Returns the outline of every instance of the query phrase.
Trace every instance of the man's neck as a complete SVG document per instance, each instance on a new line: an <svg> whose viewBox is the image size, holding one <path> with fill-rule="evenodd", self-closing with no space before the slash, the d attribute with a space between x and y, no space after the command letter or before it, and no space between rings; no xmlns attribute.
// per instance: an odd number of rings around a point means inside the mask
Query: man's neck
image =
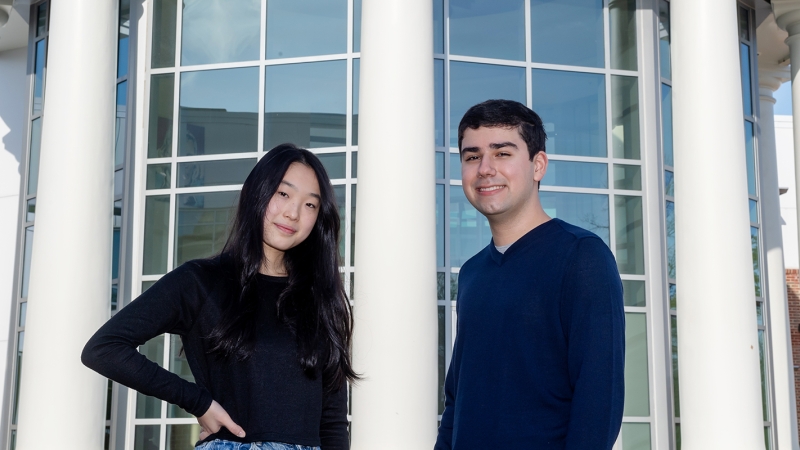
<svg viewBox="0 0 800 450"><path fill-rule="evenodd" d="M531 208L534 210L523 217L501 218L488 218L492 234L494 244L497 246L505 246L510 245L535 228L551 219L540 206L537 208Z"/></svg>

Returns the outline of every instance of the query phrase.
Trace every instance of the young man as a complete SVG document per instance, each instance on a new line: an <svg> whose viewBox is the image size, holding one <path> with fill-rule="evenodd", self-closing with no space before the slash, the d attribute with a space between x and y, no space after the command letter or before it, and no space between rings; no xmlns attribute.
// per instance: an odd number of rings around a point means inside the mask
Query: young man
<svg viewBox="0 0 800 450"><path fill-rule="evenodd" d="M468 201L489 220L493 238L489 245L465 263L460 271L457 308L458 330L445 388L446 402L435 450L502 449L540 449L595 450L611 449L620 430L624 395L624 316L621 282L613 255L603 241L593 233L548 216L540 204L538 185L546 173L545 134L540 117L524 105L508 100L490 100L468 109L459 126L458 139L461 156L463 188Z"/></svg>

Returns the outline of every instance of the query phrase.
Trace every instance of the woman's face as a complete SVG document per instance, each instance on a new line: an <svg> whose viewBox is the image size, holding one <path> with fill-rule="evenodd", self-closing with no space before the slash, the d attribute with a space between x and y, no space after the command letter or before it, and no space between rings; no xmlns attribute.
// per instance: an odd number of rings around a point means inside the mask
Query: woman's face
<svg viewBox="0 0 800 450"><path fill-rule="evenodd" d="M264 218L263 242L265 255L268 260L274 260L276 256L302 243L311 233L318 215L321 201L319 184L313 169L303 164L295 162L290 165L275 193L268 204Z"/></svg>

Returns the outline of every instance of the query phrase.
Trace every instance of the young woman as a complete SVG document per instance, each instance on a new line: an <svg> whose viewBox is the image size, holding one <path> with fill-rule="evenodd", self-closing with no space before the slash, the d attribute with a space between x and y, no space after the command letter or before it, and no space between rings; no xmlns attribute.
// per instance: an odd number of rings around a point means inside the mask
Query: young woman
<svg viewBox="0 0 800 450"><path fill-rule="evenodd" d="M197 417L201 428L197 450L239 449L235 443L253 443L249 449L348 449L346 381L358 378L351 366L352 315L338 270L339 218L331 183L320 161L310 152L285 143L268 152L249 174L241 190L237 214L228 240L218 257L189 261L169 273L109 320L88 342L82 354L83 363L103 375L140 392L176 404ZM164 333L179 334L195 383L187 381L143 357L135 348Z"/></svg>

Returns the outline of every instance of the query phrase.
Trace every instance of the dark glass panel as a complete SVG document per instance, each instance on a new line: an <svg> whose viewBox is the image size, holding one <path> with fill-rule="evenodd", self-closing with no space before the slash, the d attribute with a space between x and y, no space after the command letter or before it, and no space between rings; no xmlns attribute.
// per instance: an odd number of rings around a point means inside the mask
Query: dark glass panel
<svg viewBox="0 0 800 450"><path fill-rule="evenodd" d="M148 136L148 145L147 158L153 158L168 157L172 156L172 138L174 94L174 74L161 74L151 76Z"/></svg>
<svg viewBox="0 0 800 450"><path fill-rule="evenodd" d="M450 54L491 58L517 60L525 60L525 27L524 0L450 0L449 5Z"/></svg>
<svg viewBox="0 0 800 450"><path fill-rule="evenodd" d="M609 204L608 196L603 194L588 194L553 192L541 192L540 195L542 207L550 217L558 218L572 224L588 230L598 235L608 246L610 241Z"/></svg>
<svg viewBox="0 0 800 450"><path fill-rule="evenodd" d="M189 260L209 257L221 251L225 243L231 222L235 213L239 192L235 191L222 192L183 194L177 195L177 206L175 224L175 242L174 263L176 267Z"/></svg>
<svg viewBox="0 0 800 450"><path fill-rule="evenodd" d="M603 0L531 0L530 10L531 20L531 58L532 62L595 67L604 67L604 35Z"/></svg>
<svg viewBox="0 0 800 450"><path fill-rule="evenodd" d="M346 53L347 49L347 0L269 0L267 4L266 57L270 59Z"/></svg>
<svg viewBox="0 0 800 450"><path fill-rule="evenodd" d="M151 68L158 68L173 67L175 63L176 39L177 11L177 0L154 0L153 4L152 35L151 64Z"/></svg>

